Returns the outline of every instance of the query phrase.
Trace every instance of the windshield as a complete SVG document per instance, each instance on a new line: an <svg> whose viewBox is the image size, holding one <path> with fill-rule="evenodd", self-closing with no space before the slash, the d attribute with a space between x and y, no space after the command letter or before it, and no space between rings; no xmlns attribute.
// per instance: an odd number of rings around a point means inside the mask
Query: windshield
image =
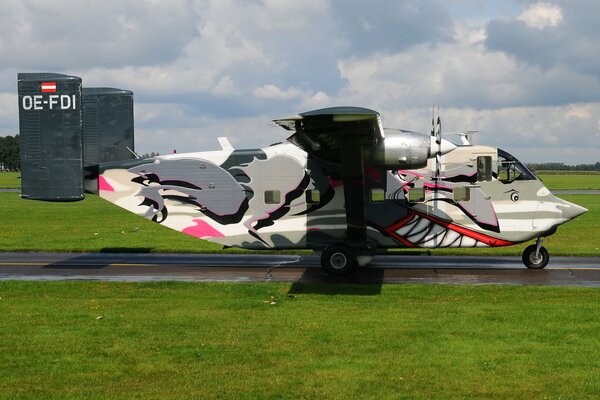
<svg viewBox="0 0 600 400"><path fill-rule="evenodd" d="M513 156L504 150L498 149L498 180L504 183L510 183L516 180L537 180L537 178L529 169Z"/></svg>

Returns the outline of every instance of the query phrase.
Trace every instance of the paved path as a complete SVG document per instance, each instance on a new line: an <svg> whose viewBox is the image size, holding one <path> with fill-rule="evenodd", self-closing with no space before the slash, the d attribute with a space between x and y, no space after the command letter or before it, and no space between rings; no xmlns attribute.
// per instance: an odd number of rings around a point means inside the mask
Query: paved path
<svg viewBox="0 0 600 400"><path fill-rule="evenodd" d="M163 281L167 280L190 281L264 282L357 283L363 284L400 283L487 284L578 286L600 287L600 257L552 257L545 270L528 270L523 266L519 257L474 257L409 255L401 256L376 256L369 268L361 268L348 277L333 277L326 274L320 269L318 256L274 255L251 254L247 255L221 254L217 255L177 254L45 253L0 253L0 280L91 280L114 281Z"/></svg>

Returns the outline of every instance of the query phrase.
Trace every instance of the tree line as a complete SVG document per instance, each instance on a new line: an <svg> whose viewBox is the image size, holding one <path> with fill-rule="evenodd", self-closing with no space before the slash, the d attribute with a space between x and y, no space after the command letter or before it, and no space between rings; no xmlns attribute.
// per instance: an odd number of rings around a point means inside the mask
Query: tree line
<svg viewBox="0 0 600 400"><path fill-rule="evenodd" d="M557 163L553 162L551 163L527 163L528 168L533 170L552 171L600 171L600 162L596 162L595 164L587 164L567 165L563 163Z"/></svg>
<svg viewBox="0 0 600 400"><path fill-rule="evenodd" d="M20 171L20 144L19 135L13 136L0 137L0 171Z"/></svg>

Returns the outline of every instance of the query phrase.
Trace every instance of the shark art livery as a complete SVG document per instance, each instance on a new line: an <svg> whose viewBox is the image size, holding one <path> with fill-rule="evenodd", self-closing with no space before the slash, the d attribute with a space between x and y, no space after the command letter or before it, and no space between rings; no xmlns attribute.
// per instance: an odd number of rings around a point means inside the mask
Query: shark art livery
<svg viewBox="0 0 600 400"><path fill-rule="evenodd" d="M274 120L276 124L293 133L283 142L259 149L235 150L225 138L219 138L222 150L104 162L118 150L133 148L132 92L108 88L81 88L81 78L57 74L19 74L20 129L22 145L22 198L59 201L81 200L85 189L129 211L186 234L230 247L253 249L311 249L320 254L322 267L330 274L347 274L356 267L367 265L377 249L406 248L487 247L508 246L536 239L523 253L523 262L529 268L545 268L549 259L548 251L541 245L543 238L555 233L558 226L584 213L586 209L555 197L531 171L509 153L497 148L470 144L466 139L458 146L442 138L440 118L434 119L431 134L384 128L379 113L360 107L336 107L317 110ZM120 124L120 116L127 115L129 124ZM101 140L105 130L110 141ZM122 126L122 133L114 132L116 126ZM115 117L102 120L103 113ZM64 96L65 107L59 107Z"/></svg>
<svg viewBox="0 0 600 400"><path fill-rule="evenodd" d="M389 248L492 247L512 245L537 238L537 243L528 247L523 254L524 264L530 268L544 268L549 258L547 250L541 246L541 238L553 234L558 226L588 210L555 197L524 165L505 151L491 147L469 145L457 146L440 137L439 119L432 136L407 131L384 129L378 112L358 107L339 107L313 111L274 121L293 133L286 142L255 150L235 150L227 146L219 151L171 155L100 165L98 183L100 196L130 211L187 234L224 245L249 249L311 249L321 254L322 267L331 274L347 274L358 265L367 265L376 249Z"/></svg>

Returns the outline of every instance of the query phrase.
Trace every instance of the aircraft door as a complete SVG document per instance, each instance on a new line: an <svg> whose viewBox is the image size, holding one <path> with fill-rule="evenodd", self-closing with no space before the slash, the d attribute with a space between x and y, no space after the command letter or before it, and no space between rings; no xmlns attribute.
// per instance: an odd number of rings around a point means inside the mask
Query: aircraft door
<svg viewBox="0 0 600 400"><path fill-rule="evenodd" d="M541 209L542 202L540 201L538 201L535 207L535 211L531 220L531 230L534 231L538 230L538 227L536 223L536 218L538 217L540 209Z"/></svg>

